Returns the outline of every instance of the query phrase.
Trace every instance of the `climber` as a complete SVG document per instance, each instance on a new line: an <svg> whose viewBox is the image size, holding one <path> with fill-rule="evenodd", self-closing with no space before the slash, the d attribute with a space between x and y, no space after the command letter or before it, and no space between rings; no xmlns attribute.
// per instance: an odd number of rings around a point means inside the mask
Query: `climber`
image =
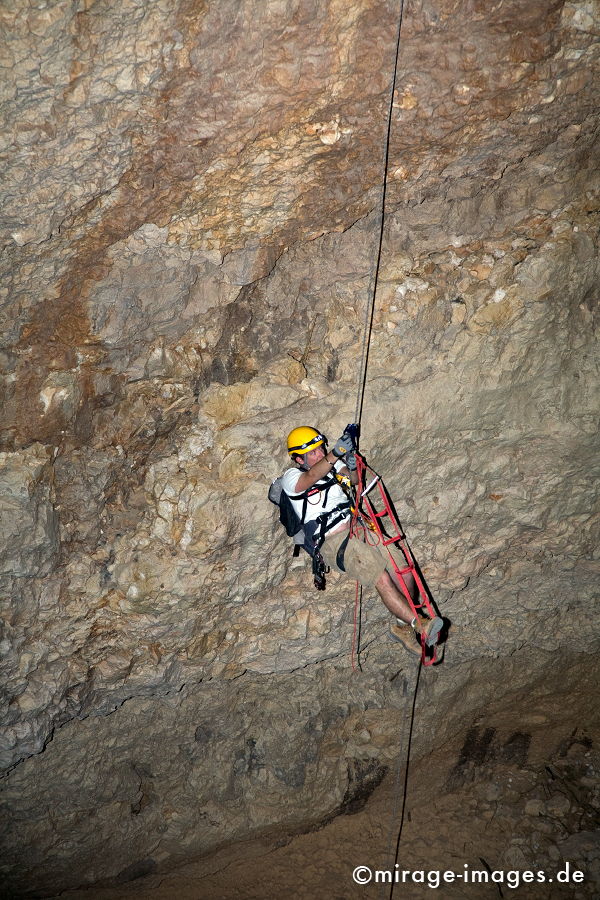
<svg viewBox="0 0 600 900"><path fill-rule="evenodd" d="M397 580L402 576L412 599L418 594L411 572L399 576L394 572L386 549L366 543L357 538L350 539L351 510L346 493L332 473L343 476L356 483L356 462L353 439L346 431L335 443L332 449L328 450L325 436L313 427L301 426L292 430L288 436L287 449L294 466L283 474L282 485L304 527L305 533L313 539L327 565L338 572L344 572L365 587L374 586L386 607L397 619L390 629L390 636L415 653L421 653L419 644L413 638L424 634L426 646L434 646L443 624L440 617L426 618L414 615ZM388 547L401 569L406 566L398 550Z"/></svg>

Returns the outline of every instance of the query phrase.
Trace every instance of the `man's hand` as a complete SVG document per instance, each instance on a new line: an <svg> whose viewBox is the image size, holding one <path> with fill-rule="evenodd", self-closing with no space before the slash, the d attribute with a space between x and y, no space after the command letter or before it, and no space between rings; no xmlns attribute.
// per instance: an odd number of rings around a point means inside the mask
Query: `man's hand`
<svg viewBox="0 0 600 900"><path fill-rule="evenodd" d="M345 455L345 454L353 452L354 448L354 440L345 432L335 443L331 450L334 456L339 459Z"/></svg>
<svg viewBox="0 0 600 900"><path fill-rule="evenodd" d="M346 455L345 462L346 466L350 472L355 471L357 467L356 456L354 452L350 452Z"/></svg>

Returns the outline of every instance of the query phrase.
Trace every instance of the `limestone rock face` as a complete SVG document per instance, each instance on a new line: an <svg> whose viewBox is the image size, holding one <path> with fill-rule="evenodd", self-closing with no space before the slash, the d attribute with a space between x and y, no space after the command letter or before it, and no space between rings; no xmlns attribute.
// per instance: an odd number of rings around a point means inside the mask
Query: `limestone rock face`
<svg viewBox="0 0 600 900"><path fill-rule="evenodd" d="M388 613L369 591L362 607L363 682L347 684L355 587L334 573L324 596L314 592L307 559L295 561L266 496L269 483L286 467L285 436L297 424L317 424L333 439L357 413L362 352L378 249L388 110L391 122L384 223L362 416L361 450L385 480L438 609L452 624L443 665L427 676L438 708L452 707L447 734L506 691L502 666L485 686L471 678L491 661L517 654L525 680L547 670L548 654L593 654L600 632L590 614L597 576L598 70L600 23L598 5L588 0L505 0L499 4L414 0L404 8L395 89L391 94L398 6L384 0L127 0L120 4L61 1L3 8L2 84L2 390L0 576L4 610L1 762L13 822L6 873L14 889L51 890L162 865L278 822L290 828L332 814L360 783L379 776L396 751L399 706L387 682L413 662L385 643ZM17 850L29 846L27 868Z"/></svg>
<svg viewBox="0 0 600 900"><path fill-rule="evenodd" d="M40 445L33 445L20 453L0 453L0 488L4 513L1 524L2 576L31 577L49 575L57 561L59 544L57 515L50 500L50 482L52 468L48 452Z"/></svg>

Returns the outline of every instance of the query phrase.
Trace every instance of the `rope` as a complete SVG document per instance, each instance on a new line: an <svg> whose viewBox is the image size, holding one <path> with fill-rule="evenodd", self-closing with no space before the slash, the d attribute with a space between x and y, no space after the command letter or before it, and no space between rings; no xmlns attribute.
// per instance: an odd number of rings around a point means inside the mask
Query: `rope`
<svg viewBox="0 0 600 900"><path fill-rule="evenodd" d="M400 6L396 37L394 68L389 94L385 149L383 164L381 196L379 206L377 251L374 263L371 267L361 353L361 359L354 422L360 425L367 379L367 370L379 272L380 268L383 242L389 161L389 157L394 97L396 85L404 7L404 0L400 0ZM395 848L394 862L388 868L393 872L398 859L405 814L408 782L408 774L417 695L423 659L422 655L417 668L408 733L402 792L402 807ZM354 671L354 656L357 633L357 618L360 624L362 604L362 590L357 582L352 653ZM392 823L396 820L401 771L402 751L398 759L398 768L396 780L395 803L392 815ZM388 860L391 854L392 825L389 833ZM389 900L393 898L394 883L392 878L389 896ZM407 706L405 706L402 726L406 726ZM406 734L406 728L402 727L402 734Z"/></svg>
<svg viewBox="0 0 600 900"><path fill-rule="evenodd" d="M408 788L408 774L417 695L422 667L422 659L417 665L415 682L410 717L410 726L406 729L408 705L406 703L404 707L401 736L408 733L406 744L406 757L403 770L401 764L403 756L402 747L398 759L394 797L394 807L391 816L387 856L388 870L394 872L398 861L401 839L405 818L406 803ZM400 819L396 840L394 858L392 863L391 859L393 824L397 820L398 805L398 799L401 793L402 801ZM389 900L393 900L394 881L392 877L389 894ZM380 900L384 897L385 887L383 883L380 892ZM400 792L400 781L402 770L404 771L402 789ZM407 684L405 680L404 685L406 695Z"/></svg>
<svg viewBox="0 0 600 900"><path fill-rule="evenodd" d="M396 38L394 69L389 94L385 149L383 164L381 196L379 206L378 245L374 264L371 268L361 355L361 361L354 422L359 424L361 420L367 376L367 369L371 334L373 322L377 285L381 259L384 229L390 145L394 94L396 85L402 26L404 10L404 0L400 0L400 7Z"/></svg>
<svg viewBox="0 0 600 900"><path fill-rule="evenodd" d="M381 196L379 206L379 217L377 251L374 263L371 267L364 326L354 422L360 425L367 379L367 368L375 305L377 285L381 259L384 229L389 159L394 94L396 85L404 6L404 0L400 0L400 6L396 37L394 65L389 94L385 144L381 183ZM358 633L360 633L360 625L362 610L362 588L357 584L357 592L355 608L355 628L352 647L352 658L353 668L355 672L354 655L358 658L360 651L355 647L357 631L356 622L358 617Z"/></svg>
<svg viewBox="0 0 600 900"><path fill-rule="evenodd" d="M358 649L360 645L360 630L361 622L360 617L361 601L361 594L359 594L359 583L357 580L356 587L354 608L353 635L351 657L352 668L354 673L359 669L362 671Z"/></svg>

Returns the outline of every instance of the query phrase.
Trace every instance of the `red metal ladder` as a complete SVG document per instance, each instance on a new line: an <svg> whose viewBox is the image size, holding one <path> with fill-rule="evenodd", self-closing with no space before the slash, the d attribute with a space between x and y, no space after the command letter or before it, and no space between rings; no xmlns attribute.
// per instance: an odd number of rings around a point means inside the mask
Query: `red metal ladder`
<svg viewBox="0 0 600 900"><path fill-rule="evenodd" d="M351 525L351 537L358 537L361 531L363 539L367 540L368 529L378 536L375 544L380 544L386 548L395 573L398 577L398 583L414 616L425 612L430 619L437 615L430 601L422 580L416 568L414 560L384 484L380 476L366 464L361 455L357 452L356 457L358 481L355 487L357 501ZM421 661L424 666L433 665L437 660L437 646L428 647L425 642L425 636L421 636ZM418 592L418 599L413 600L402 576L409 573L413 576ZM406 561L406 566L401 569L389 549L392 545L401 551ZM365 487L365 476L368 472L373 474L369 483ZM375 500L369 495L375 487L379 488Z"/></svg>

